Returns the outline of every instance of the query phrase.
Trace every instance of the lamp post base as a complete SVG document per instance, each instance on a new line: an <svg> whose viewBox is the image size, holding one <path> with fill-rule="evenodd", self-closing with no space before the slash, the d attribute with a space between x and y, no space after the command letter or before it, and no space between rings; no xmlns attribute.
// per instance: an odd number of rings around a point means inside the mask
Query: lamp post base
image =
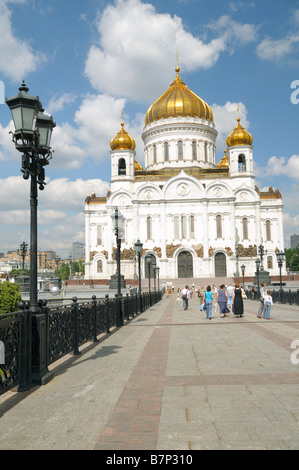
<svg viewBox="0 0 299 470"><path fill-rule="evenodd" d="M110 289L118 289L118 277L119 277L117 273L111 275L110 280ZM121 288L126 288L126 283L124 277L124 275L120 275L120 282Z"/></svg>

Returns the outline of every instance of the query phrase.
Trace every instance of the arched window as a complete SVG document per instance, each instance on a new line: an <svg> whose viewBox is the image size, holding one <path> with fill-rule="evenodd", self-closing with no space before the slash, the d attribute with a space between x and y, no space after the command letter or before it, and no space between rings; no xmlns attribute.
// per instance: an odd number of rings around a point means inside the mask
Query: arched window
<svg viewBox="0 0 299 470"><path fill-rule="evenodd" d="M152 239L152 220L150 216L148 216L147 219L147 239L150 240Z"/></svg>
<svg viewBox="0 0 299 470"><path fill-rule="evenodd" d="M178 160L183 160L183 143L182 141L178 141Z"/></svg>
<svg viewBox="0 0 299 470"><path fill-rule="evenodd" d="M268 256L267 259L267 269L273 269L273 258L272 256Z"/></svg>
<svg viewBox="0 0 299 470"><path fill-rule="evenodd" d="M97 245L101 245L103 244L102 235L102 225L98 225L97 228Z"/></svg>
<svg viewBox="0 0 299 470"><path fill-rule="evenodd" d="M154 144L153 147L153 164L156 164L157 162L157 151L156 144Z"/></svg>
<svg viewBox="0 0 299 470"><path fill-rule="evenodd" d="M189 220L190 228L189 226L190 230L190 238L193 239L195 238L195 228L194 230L195 225L194 221L194 217L195 216L191 215Z"/></svg>
<svg viewBox="0 0 299 470"><path fill-rule="evenodd" d="M243 218L242 220L243 234L243 238L244 240L248 239L248 220L247 218Z"/></svg>
<svg viewBox="0 0 299 470"><path fill-rule="evenodd" d="M164 145L164 161L169 161L169 146L168 142L165 142Z"/></svg>
<svg viewBox="0 0 299 470"><path fill-rule="evenodd" d="M243 172L246 171L246 162L244 154L240 154L238 158L238 170L239 172Z"/></svg>
<svg viewBox="0 0 299 470"><path fill-rule="evenodd" d="M119 158L118 167L118 175L125 175L126 173L126 164L125 159L121 158L120 160Z"/></svg>
<svg viewBox="0 0 299 470"><path fill-rule="evenodd" d="M197 160L197 143L198 142L194 141L192 143L192 160L195 161Z"/></svg>
<svg viewBox="0 0 299 470"><path fill-rule="evenodd" d="M267 220L266 223L266 239L267 241L271 241L271 224L270 220Z"/></svg>
<svg viewBox="0 0 299 470"><path fill-rule="evenodd" d="M98 260L97 265L97 271L98 273L102 273L103 271L103 264L102 260Z"/></svg>
<svg viewBox="0 0 299 470"><path fill-rule="evenodd" d="M216 218L216 234L217 238L222 238L222 220L221 215L217 215Z"/></svg>
<svg viewBox="0 0 299 470"><path fill-rule="evenodd" d="M174 239L176 239L176 240L180 238L179 235L179 218L180 217L176 216L174 218Z"/></svg>

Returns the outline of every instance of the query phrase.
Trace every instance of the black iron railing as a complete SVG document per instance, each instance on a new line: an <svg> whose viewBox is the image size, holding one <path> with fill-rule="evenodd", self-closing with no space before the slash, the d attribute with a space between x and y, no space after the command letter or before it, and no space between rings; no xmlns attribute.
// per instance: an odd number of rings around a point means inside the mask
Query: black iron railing
<svg viewBox="0 0 299 470"><path fill-rule="evenodd" d="M299 290L289 289L284 289L280 290L276 289L271 289L271 286L270 288L271 295L272 297L273 303L279 303L293 305L299 305ZM256 292L253 293L252 291L246 290L246 294L248 299L253 300L258 300L258 293Z"/></svg>
<svg viewBox="0 0 299 470"><path fill-rule="evenodd" d="M107 294L104 299L97 299L95 295L88 301L81 302L74 296L70 305L54 307L49 307L46 301L40 301L39 305L41 313L31 317L29 313L30 302L20 302L19 307L23 309L13 314L0 315L0 339L5 352L3 365L0 362L0 395L12 388L22 391L30 389L33 385L46 383L45 377L49 374L48 366L68 354L78 355L80 346L90 341L97 342L100 334L104 333L109 334L112 327L118 326L119 310L119 298L111 298ZM162 299L164 289L152 293L146 292L141 294L127 295L121 298L121 308L126 322L145 311L151 306Z"/></svg>

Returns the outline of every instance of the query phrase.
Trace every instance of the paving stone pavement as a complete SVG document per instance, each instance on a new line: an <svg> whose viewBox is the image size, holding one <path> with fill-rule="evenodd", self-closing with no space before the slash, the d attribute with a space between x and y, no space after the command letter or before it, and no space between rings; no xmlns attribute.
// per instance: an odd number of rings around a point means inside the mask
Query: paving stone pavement
<svg viewBox="0 0 299 470"><path fill-rule="evenodd" d="M299 341L295 349L290 348L293 341L299 340L299 307L275 304L272 309L271 320L258 319L256 315L258 303L246 299L244 318L234 318L233 313L222 319L217 311L211 320L206 320L204 312L200 312L200 301L194 296L185 312L176 300L176 294L167 295L157 304L108 336L100 337L100 343L90 343L81 348L81 356L69 355L62 361L53 365L54 377L48 384L23 393L8 392L0 398L0 449L15 450L146 450L175 451L241 449L299 449Z"/></svg>

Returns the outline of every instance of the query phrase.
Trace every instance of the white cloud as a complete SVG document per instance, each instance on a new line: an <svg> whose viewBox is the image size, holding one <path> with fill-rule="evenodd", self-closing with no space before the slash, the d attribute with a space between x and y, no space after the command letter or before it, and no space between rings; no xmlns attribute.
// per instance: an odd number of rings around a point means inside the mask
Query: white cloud
<svg viewBox="0 0 299 470"><path fill-rule="evenodd" d="M9 3L26 3L20 0L18 1L2 1L0 4L0 29L1 33L0 50L0 72L5 76L19 83L27 74L35 71L41 62L45 61L45 56L39 52L35 52L27 40L18 38L14 33L11 19L12 13L8 6Z"/></svg>
<svg viewBox="0 0 299 470"><path fill-rule="evenodd" d="M270 37L265 38L257 47L257 53L260 58L264 60L280 60L286 56L291 54L297 50L296 46L299 42L299 34L295 34L293 35L289 35L281 39L274 39Z"/></svg>
<svg viewBox="0 0 299 470"><path fill-rule="evenodd" d="M157 13L154 6L148 3L143 3L139 0L117 0L115 5L108 5L96 20L99 37L98 43L91 45L85 67L85 72L93 87L100 92L109 92L117 96L124 96L134 101L149 102L159 96L171 82L174 77L175 59L176 50L179 50L179 63L183 71L191 71L201 68L209 68L215 64L221 53L229 49L234 41L245 43L255 39L255 25L245 25L232 21L229 16L222 17L219 21L209 25L209 31L213 31L215 37L206 43L185 30L181 18L175 15Z"/></svg>
<svg viewBox="0 0 299 470"><path fill-rule="evenodd" d="M64 93L60 96L59 97L55 95L56 96L52 97L47 107L45 112L50 115L56 112L58 112L64 109L66 105L73 103L76 100L77 96L76 94L71 92L69 93L65 92L67 93Z"/></svg>
<svg viewBox="0 0 299 470"><path fill-rule="evenodd" d="M279 157L273 156L269 158L266 168L266 172L270 172L274 176L283 174L287 176L292 179L299 180L299 155L295 154L288 159L285 157Z"/></svg>

